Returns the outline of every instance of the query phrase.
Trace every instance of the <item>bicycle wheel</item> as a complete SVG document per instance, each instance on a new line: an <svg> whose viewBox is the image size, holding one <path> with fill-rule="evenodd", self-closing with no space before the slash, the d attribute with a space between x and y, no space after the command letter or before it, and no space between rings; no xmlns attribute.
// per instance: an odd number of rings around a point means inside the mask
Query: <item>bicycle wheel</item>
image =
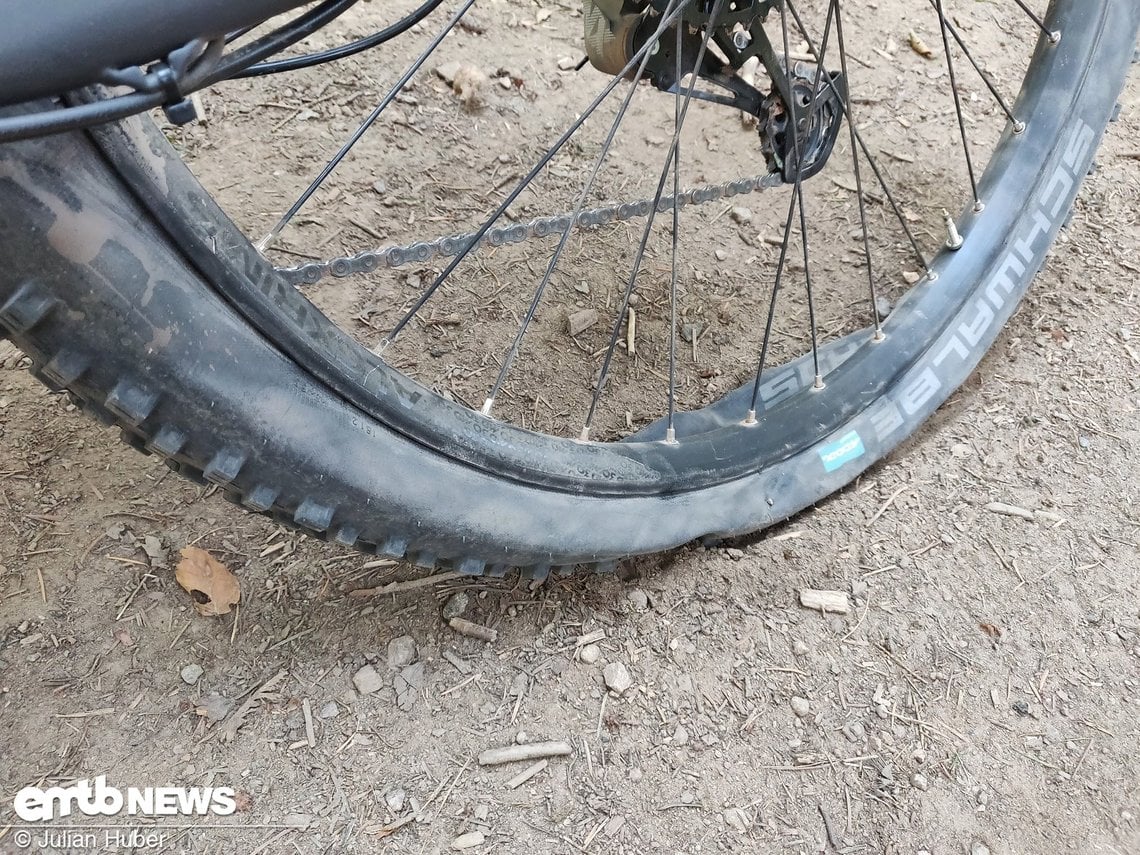
<svg viewBox="0 0 1140 855"><path fill-rule="evenodd" d="M644 96L648 107L626 111L654 43L682 81L704 59L730 50L713 29L667 29L690 5L673 2L649 21L655 36L586 108L552 86L559 107L578 117L549 167L552 189L511 193L502 205L487 205L518 158L511 148L486 158L491 194L449 184L455 162L479 166L454 124L472 113L457 109L427 131L407 114L397 124L430 139L453 139L461 154L441 160L426 143L383 150L388 174L420 191L388 206L386 183L365 163L333 191L353 213L362 181L375 187L381 226L346 220L378 241L400 224L438 219L441 235L476 203L517 217L499 222L480 217L471 231L293 267L247 238L270 221L255 213L239 229L149 119L0 148L0 246L7 261L0 277L0 327L31 356L42 379L71 391L133 444L164 457L179 472L214 483L239 504L346 545L475 574L522 566L531 577L581 564L607 570L620 557L665 549L698 537L738 535L785 519L849 482L911 434L972 371L1014 310L1065 219L1113 110L1134 46L1140 11L1130 0L1057 0L1038 12L1023 4L952 20L940 0L918 1L943 60L913 75L929 85L930 138L961 140L954 163L904 155L883 163L890 136L874 151L863 138L892 121L896 107L884 90L860 98L844 38L882 56L939 54L916 36L908 48L875 41L878 10L850 10L836 0L802 8L786 1L766 26L803 101L759 116L765 140L752 130L730 141L736 159L753 164L746 177L682 192L682 153L699 145L701 129L739 121L734 109L690 97L694 84ZM716 266L725 234L747 241L747 288L723 288L695 264L681 267L679 249ZM208 138L171 135L220 199L233 168L208 157ZM598 208L594 181L616 154L615 187L651 171L646 194ZM917 212L891 180L891 170L938 185ZM828 120L836 150L818 177L796 179L796 166L820 151ZM544 235L559 248L538 266L514 241ZM338 246L346 226L312 220L313 245ZM602 143L585 141L579 126L607 103ZM729 201L762 190L776 201L757 216ZM968 36L996 23L993 55L982 57ZM610 250L625 241L633 264L609 278ZM497 270L529 271L508 301ZM643 135L616 149L613 135L636 119ZM346 293L325 286L358 271L366 284ZM486 80L474 79L475 94L440 70L461 95L488 98ZM528 104L483 122L526 123ZM495 79L517 97L522 82L510 71ZM783 334L783 312L806 321L801 331ZM966 203L962 217L944 224L937 211ZM548 289L559 293L558 312L542 315ZM568 165L577 159L587 180L570 184ZM423 95L387 99L413 112ZM270 183L305 185L285 168ZM314 131L315 164L330 141ZM332 111L336 127L359 90ZM441 371L437 354L467 353ZM1002 93L1006 77L1021 85L1016 98ZM498 128L499 140L520 141L517 130ZM278 241L292 257L315 253ZM701 172L731 159L706 157ZM766 173L784 169L785 190ZM697 346L722 358L711 368ZM971 64L984 75L964 84ZM972 86L987 100L963 98Z"/></svg>

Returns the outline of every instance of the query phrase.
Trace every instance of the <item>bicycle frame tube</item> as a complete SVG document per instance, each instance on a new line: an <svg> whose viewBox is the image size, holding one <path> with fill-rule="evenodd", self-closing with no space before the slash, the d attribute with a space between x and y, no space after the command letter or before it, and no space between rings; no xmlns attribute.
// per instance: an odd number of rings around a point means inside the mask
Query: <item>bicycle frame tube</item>
<svg viewBox="0 0 1140 855"><path fill-rule="evenodd" d="M198 37L214 38L258 23L277 14L308 4L301 0L71 0L0 0L0 17L5 23L0 29L0 106L58 94L98 81L101 70L137 65L166 56L169 52Z"/></svg>

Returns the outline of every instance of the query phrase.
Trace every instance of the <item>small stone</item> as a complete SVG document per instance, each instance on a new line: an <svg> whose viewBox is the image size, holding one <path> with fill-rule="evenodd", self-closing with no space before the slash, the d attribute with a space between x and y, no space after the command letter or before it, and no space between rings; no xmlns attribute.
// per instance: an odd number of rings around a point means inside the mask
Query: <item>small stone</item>
<svg viewBox="0 0 1140 855"><path fill-rule="evenodd" d="M575 291L583 295L590 295L590 286L586 280L579 280L574 286Z"/></svg>
<svg viewBox="0 0 1140 855"><path fill-rule="evenodd" d="M636 783L641 781L644 774L642 770L638 767L634 767L634 768L630 770L629 775L630 781Z"/></svg>
<svg viewBox="0 0 1140 855"><path fill-rule="evenodd" d="M717 249L714 254L718 261L723 262L728 259L728 252L723 249Z"/></svg>
<svg viewBox="0 0 1140 855"><path fill-rule="evenodd" d="M974 841L970 847L970 855L990 855L990 850L987 845L980 841Z"/></svg>
<svg viewBox="0 0 1140 855"><path fill-rule="evenodd" d="M638 589L633 589L628 593L627 598L635 610L642 611L648 608L649 602L649 598L645 591Z"/></svg>
<svg viewBox="0 0 1140 855"><path fill-rule="evenodd" d="M387 661L390 668L402 668L408 666L416 659L416 649L414 639L410 636L405 635L391 640L388 645L387 654Z"/></svg>
<svg viewBox="0 0 1140 855"><path fill-rule="evenodd" d="M450 62L435 68L435 74L443 81L450 86L454 83L456 76L459 71L461 66L458 62Z"/></svg>
<svg viewBox="0 0 1140 855"><path fill-rule="evenodd" d="M567 71L574 70L577 66L579 61L573 57L566 56L558 59L557 62L557 66L560 71Z"/></svg>
<svg viewBox="0 0 1140 855"><path fill-rule="evenodd" d="M920 747L912 751L912 759L917 764L923 764L926 759L926 751Z"/></svg>
<svg viewBox="0 0 1140 855"><path fill-rule="evenodd" d="M194 664L190 664L181 669L180 676L184 683L192 686L196 684L204 673L204 669L200 665Z"/></svg>
<svg viewBox="0 0 1140 855"><path fill-rule="evenodd" d="M855 721L844 725L841 731L846 738L853 743L860 744L865 740L865 729L861 722Z"/></svg>
<svg viewBox="0 0 1140 855"><path fill-rule="evenodd" d="M699 339L705 328L704 323L694 322L683 324L681 331L681 335L684 341L691 343L695 340Z"/></svg>
<svg viewBox="0 0 1140 855"><path fill-rule="evenodd" d="M795 715L801 718L808 716L811 710L809 701L799 696L793 696L789 702Z"/></svg>
<svg viewBox="0 0 1140 855"><path fill-rule="evenodd" d="M568 316L568 324L569 334L573 337L579 335L597 323L599 315L596 309L583 309Z"/></svg>
<svg viewBox="0 0 1140 855"><path fill-rule="evenodd" d="M382 196L388 192L388 187L385 181L380 178L372 183L372 189L378 194Z"/></svg>
<svg viewBox="0 0 1140 855"><path fill-rule="evenodd" d="M515 743L521 745L525 744L529 741L529 737L528 733L524 730L520 730L515 737Z"/></svg>
<svg viewBox="0 0 1140 855"><path fill-rule="evenodd" d="M216 693L212 693L202 700L196 711L197 715L205 716L210 722L217 722L223 720L233 710L234 702Z"/></svg>
<svg viewBox="0 0 1140 855"><path fill-rule="evenodd" d="M733 208L730 214L731 219L736 223L740 225L746 225L752 221L752 213L750 209L738 206Z"/></svg>
<svg viewBox="0 0 1140 855"><path fill-rule="evenodd" d="M911 783L914 788L920 791L927 791L929 788L929 782L925 776L920 773L915 773L911 778Z"/></svg>
<svg viewBox="0 0 1140 855"><path fill-rule="evenodd" d="M679 747L688 744L689 740L688 730L679 724L672 736L672 744Z"/></svg>
<svg viewBox="0 0 1140 855"><path fill-rule="evenodd" d="M396 693L397 706L404 711L409 711L414 708L418 700L425 681L425 671L424 664L422 660L400 670L395 677L393 687Z"/></svg>
<svg viewBox="0 0 1140 855"><path fill-rule="evenodd" d="M741 808L734 807L726 809L723 813L723 818L726 824L735 831L740 834L745 834L750 824L748 814Z"/></svg>
<svg viewBox="0 0 1140 855"><path fill-rule="evenodd" d="M400 813L403 809L406 798L406 792L401 788L395 788L385 794L385 802L390 812L395 815Z"/></svg>
<svg viewBox="0 0 1140 855"><path fill-rule="evenodd" d="M449 597L442 608L442 616L445 621L449 621L454 618L461 617L466 611L469 605L469 597L467 593L463 592L458 592Z"/></svg>
<svg viewBox="0 0 1140 855"><path fill-rule="evenodd" d="M810 649L807 644L798 639L793 642L793 654L797 656L805 656L810 653Z"/></svg>
<svg viewBox="0 0 1140 855"><path fill-rule="evenodd" d="M328 701L318 710L318 718L325 720L335 718L339 713L339 707L335 701Z"/></svg>
<svg viewBox="0 0 1140 855"><path fill-rule="evenodd" d="M601 658L602 652L599 646L595 644L587 644L580 649L579 656L580 660L586 664L596 664Z"/></svg>
<svg viewBox="0 0 1140 855"><path fill-rule="evenodd" d="M486 822L489 818L490 809L489 805L482 803L476 805L473 811L474 819L478 822Z"/></svg>
<svg viewBox="0 0 1140 855"><path fill-rule="evenodd" d="M624 663L617 662L606 666L603 672L603 678L608 689L616 694L620 696L632 686L633 682L632 678L627 668Z"/></svg>
<svg viewBox="0 0 1140 855"><path fill-rule="evenodd" d="M724 549L727 557L733 560L742 560L745 556L744 551L738 548L732 547Z"/></svg>
<svg viewBox="0 0 1140 855"><path fill-rule="evenodd" d="M905 282L910 285L914 285L922 278L922 274L915 271L904 271L902 275Z"/></svg>
<svg viewBox="0 0 1140 855"><path fill-rule="evenodd" d="M385 682L373 666L370 664L361 668L353 675L352 680L355 687L358 692L363 695L367 695L376 692L385 686Z"/></svg>
<svg viewBox="0 0 1140 855"><path fill-rule="evenodd" d="M452 842L451 847L454 850L460 851L480 846L485 842L485 838L482 832L478 831L472 831L459 836Z"/></svg>

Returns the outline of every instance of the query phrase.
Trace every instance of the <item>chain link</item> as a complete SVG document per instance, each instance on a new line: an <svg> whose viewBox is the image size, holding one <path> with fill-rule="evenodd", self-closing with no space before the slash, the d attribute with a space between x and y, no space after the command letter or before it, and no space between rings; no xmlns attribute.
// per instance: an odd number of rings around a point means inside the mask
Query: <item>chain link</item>
<svg viewBox="0 0 1140 855"><path fill-rule="evenodd" d="M408 264L426 264L434 259L453 257L465 251L475 238L476 233L464 233L442 237L437 239L362 251L352 255L276 269L286 280L295 285L315 284L327 276L342 278L358 274L370 273L383 268L395 268ZM492 228L484 236L478 245L496 247L530 239L561 235L571 222L572 213L565 213L560 215L539 217L527 222ZM723 183L702 185L682 192L679 198L680 207L695 206L748 194L782 184L780 176L768 174ZM643 199L581 211L577 219L577 228L581 229L647 217L653 208L653 200ZM660 199L657 213L663 213L672 209L675 202L671 194Z"/></svg>

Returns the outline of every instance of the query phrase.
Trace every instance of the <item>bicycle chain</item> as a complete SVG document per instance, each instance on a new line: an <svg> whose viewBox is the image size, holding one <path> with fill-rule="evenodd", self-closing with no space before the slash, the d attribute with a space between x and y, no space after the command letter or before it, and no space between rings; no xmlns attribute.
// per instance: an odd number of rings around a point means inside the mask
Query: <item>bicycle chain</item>
<svg viewBox="0 0 1140 855"><path fill-rule="evenodd" d="M396 268L409 263L423 264L437 258L450 258L465 252L478 233L472 232L441 237L437 239L362 251L352 255L276 269L286 280L295 285L312 285L329 275L338 278L373 272L382 268ZM488 229L476 247L486 245L493 247L562 234L571 223L572 212L559 215L539 217L528 222ZM748 194L783 184L779 175L768 174L717 184L700 185L680 193L679 207L695 206ZM580 211L575 227L581 229L648 216L653 207L653 200L643 199ZM662 196L657 207L659 214L673 209L674 196Z"/></svg>

